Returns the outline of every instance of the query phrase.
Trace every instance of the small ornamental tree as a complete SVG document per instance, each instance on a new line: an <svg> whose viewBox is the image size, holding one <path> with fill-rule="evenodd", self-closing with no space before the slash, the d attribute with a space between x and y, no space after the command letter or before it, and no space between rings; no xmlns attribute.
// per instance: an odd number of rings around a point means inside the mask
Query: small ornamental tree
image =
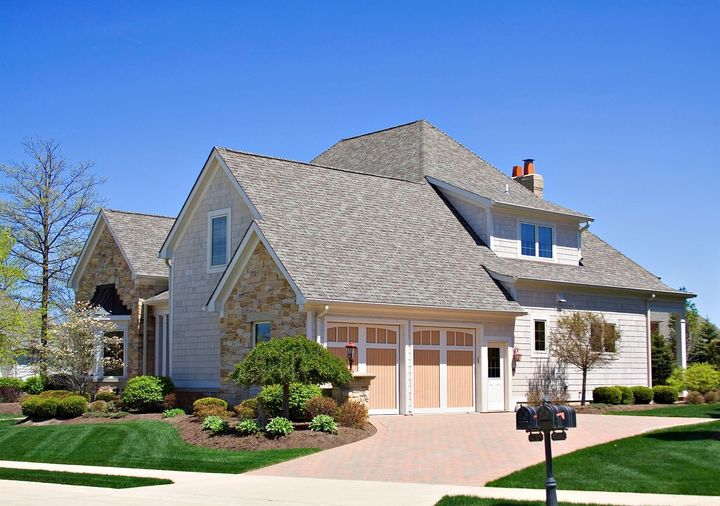
<svg viewBox="0 0 720 506"><path fill-rule="evenodd" d="M663 335L656 332L652 334L651 360L652 368L652 385L664 385L671 374L675 360L674 354L670 345Z"/></svg>
<svg viewBox="0 0 720 506"><path fill-rule="evenodd" d="M582 372L581 405L585 405L587 376L591 369L605 366L614 360L620 334L615 325L607 323L601 314L589 312L573 311L560 316L552 333L551 347L553 356L560 362L575 366Z"/></svg>
<svg viewBox="0 0 720 506"><path fill-rule="evenodd" d="M291 383L319 384L328 382L339 386L351 382L352 376L345 363L320 345L301 335L275 338L257 345L246 357L243 361L237 364L231 378L241 385L248 387L254 385L262 386L281 385L283 389L283 417L289 418L289 405L290 387Z"/></svg>
<svg viewBox="0 0 720 506"><path fill-rule="evenodd" d="M65 319L60 325L50 327L47 344L42 351L48 373L53 375L53 381L60 384L73 391L83 394L87 393L89 385L97 374L102 374L103 370L113 370L122 369L123 363L118 353L110 353L106 356L108 351L122 349L123 339L114 334L115 325L98 314L98 309L83 301L79 301L72 308L65 310Z"/></svg>

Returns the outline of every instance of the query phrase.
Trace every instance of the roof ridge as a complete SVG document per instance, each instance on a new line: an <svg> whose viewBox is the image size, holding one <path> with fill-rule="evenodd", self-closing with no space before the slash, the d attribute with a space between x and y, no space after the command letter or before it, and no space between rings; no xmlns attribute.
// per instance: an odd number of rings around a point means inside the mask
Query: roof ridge
<svg viewBox="0 0 720 506"><path fill-rule="evenodd" d="M279 157L251 152L220 146L214 146L218 149L238 154L287 162L318 168L366 176L405 182L413 184L419 184L419 182L415 182L400 178L376 174L372 173L325 165Z"/></svg>
<svg viewBox="0 0 720 506"><path fill-rule="evenodd" d="M141 216L145 216L163 218L176 220L176 217L151 213L143 213L132 211L119 210L115 209L107 208L102 208L101 211L117 213L134 215Z"/></svg>
<svg viewBox="0 0 720 506"><path fill-rule="evenodd" d="M426 123L430 124L426 119L421 118L416 120L401 124L361 134L340 139L337 143L362 137L373 135L395 129L409 126L418 123Z"/></svg>

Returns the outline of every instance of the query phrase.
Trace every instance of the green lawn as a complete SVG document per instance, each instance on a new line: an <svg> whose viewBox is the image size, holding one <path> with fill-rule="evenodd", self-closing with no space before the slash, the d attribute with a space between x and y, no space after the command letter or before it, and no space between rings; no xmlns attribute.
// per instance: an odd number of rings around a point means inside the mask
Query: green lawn
<svg viewBox="0 0 720 506"><path fill-rule="evenodd" d="M520 501L497 499L488 499L470 496L444 496L435 506L545 506L545 501ZM576 503L568 503L560 502L559 506L582 506Z"/></svg>
<svg viewBox="0 0 720 506"><path fill-rule="evenodd" d="M669 405L662 407L647 410L629 411L608 411L607 414L615 415L634 416L658 416L681 417L714 418L720 418L720 404L715 403L711 404L698 404L676 405Z"/></svg>
<svg viewBox="0 0 720 506"><path fill-rule="evenodd" d="M583 449L553 459L558 488L569 490L595 490L629 492L704 495L720 495L720 482L717 478L720 465L720 421L703 424L667 429ZM497 487L544 488L545 468L543 463L516 472L487 484ZM571 430L567 437L574 437Z"/></svg>
<svg viewBox="0 0 720 506"><path fill-rule="evenodd" d="M0 480L9 480L39 482L60 484L110 488L120 489L158 485L173 484L171 480L155 478L120 476L96 474L61 472L38 470L6 468L0 468Z"/></svg>
<svg viewBox="0 0 720 506"><path fill-rule="evenodd" d="M11 419L24 418L22 414L20 414L0 413L0 420L7 419Z"/></svg>
<svg viewBox="0 0 720 506"><path fill-rule="evenodd" d="M10 420L0 423L0 460L7 460L137 468L226 473L240 473L313 453L315 449L268 450L262 451L236 451L213 449L190 445L184 442L171 425L160 421L134 421L109 423L23 427L14 426Z"/></svg>

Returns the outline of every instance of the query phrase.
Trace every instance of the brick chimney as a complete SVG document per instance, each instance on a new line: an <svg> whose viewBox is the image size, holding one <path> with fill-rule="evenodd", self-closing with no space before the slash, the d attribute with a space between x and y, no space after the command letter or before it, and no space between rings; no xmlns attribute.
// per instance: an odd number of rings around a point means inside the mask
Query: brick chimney
<svg viewBox="0 0 720 506"><path fill-rule="evenodd" d="M523 162L523 167L518 166L514 166L512 174L514 180L519 183L539 197L543 199L543 192L544 184L543 177L535 172L533 159L525 159Z"/></svg>

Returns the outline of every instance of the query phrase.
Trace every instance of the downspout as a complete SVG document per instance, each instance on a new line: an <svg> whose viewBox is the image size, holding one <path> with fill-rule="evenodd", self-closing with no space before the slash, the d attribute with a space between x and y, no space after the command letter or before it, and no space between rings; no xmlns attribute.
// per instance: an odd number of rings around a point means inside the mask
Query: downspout
<svg viewBox="0 0 720 506"><path fill-rule="evenodd" d="M139 299L142 308L143 328L143 350L142 365L143 375L147 375L147 318L148 310L147 306L144 302L144 299Z"/></svg>
<svg viewBox="0 0 720 506"><path fill-rule="evenodd" d="M647 365L648 387L652 387L652 346L651 323L651 301L655 299L656 295L654 293L651 294L649 299L646 299L646 327L647 341L646 345L647 351Z"/></svg>
<svg viewBox="0 0 720 506"><path fill-rule="evenodd" d="M168 345L164 353L164 358L167 357L167 371L164 372L170 377L172 377L172 356L174 327L174 308L173 285L173 271L172 260L166 258L165 261L169 269L168 286L168 314L169 322L166 328L167 335L165 339Z"/></svg>

